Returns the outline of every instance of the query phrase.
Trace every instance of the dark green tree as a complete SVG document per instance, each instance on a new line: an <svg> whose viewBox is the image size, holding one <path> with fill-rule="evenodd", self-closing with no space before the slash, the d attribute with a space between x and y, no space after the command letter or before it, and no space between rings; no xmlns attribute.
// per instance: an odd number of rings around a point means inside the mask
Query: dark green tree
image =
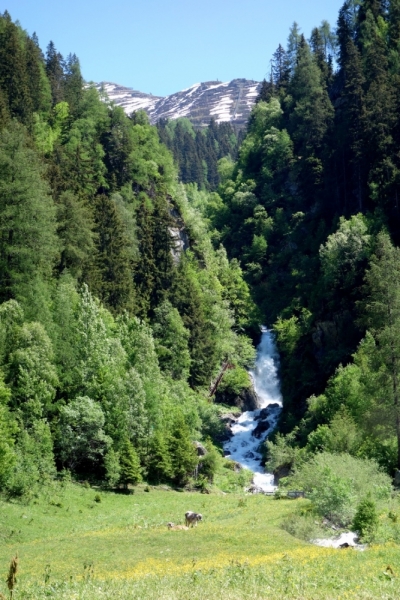
<svg viewBox="0 0 400 600"><path fill-rule="evenodd" d="M168 441L162 432L158 431L152 436L149 447L149 453L147 467L148 478L150 482L159 483L163 481L171 479L173 475L173 471Z"/></svg>
<svg viewBox="0 0 400 600"><path fill-rule="evenodd" d="M56 235L55 208L46 183L43 178L43 167L29 141L25 128L16 122L14 122L0 133L0 297L2 301L15 297L26 303L28 309L30 301L35 305L38 300L31 297L35 292L35 288L40 282L45 283L50 279L58 247Z"/></svg>
<svg viewBox="0 0 400 600"><path fill-rule="evenodd" d="M64 100L64 61L63 57L56 49L54 43L50 40L46 53L46 71L48 79L50 83L53 106L58 103Z"/></svg>
<svg viewBox="0 0 400 600"><path fill-rule="evenodd" d="M25 124L29 124L33 108L29 85L29 78L27 68L26 56L23 45L23 39L20 30L12 21L8 13L6 13L1 17L0 44L0 86L7 101L8 109L11 115Z"/></svg>
<svg viewBox="0 0 400 600"><path fill-rule="evenodd" d="M79 58L74 54L69 54L65 62L63 87L64 95L64 100L68 102L71 114L75 116L79 116L79 111L83 96L83 91L84 81L81 72Z"/></svg>
<svg viewBox="0 0 400 600"><path fill-rule="evenodd" d="M366 278L368 294L365 305L368 325L376 341L375 351L375 358L376 369L380 369L381 387L384 391L382 400L386 405L385 409L396 433L398 448L398 468L400 468L400 328L400 249L393 246L387 234L381 233L378 237L376 252L372 259Z"/></svg>
<svg viewBox="0 0 400 600"><path fill-rule="evenodd" d="M136 485L142 481L142 471L139 458L132 444L129 440L125 440L119 449L120 457L120 484L121 482L126 490L129 485Z"/></svg>
<svg viewBox="0 0 400 600"><path fill-rule="evenodd" d="M96 197L94 215L97 252L95 265L93 271L93 287L106 305L116 313L124 309L132 309L134 304L132 273L132 264L128 248L129 242L125 233L125 229L117 210L115 203L105 195Z"/></svg>
<svg viewBox="0 0 400 600"><path fill-rule="evenodd" d="M181 414L177 413L171 429L169 441L169 449L172 463L173 477L177 484L182 485L186 483L198 463L198 457L193 443L190 438L190 431Z"/></svg>

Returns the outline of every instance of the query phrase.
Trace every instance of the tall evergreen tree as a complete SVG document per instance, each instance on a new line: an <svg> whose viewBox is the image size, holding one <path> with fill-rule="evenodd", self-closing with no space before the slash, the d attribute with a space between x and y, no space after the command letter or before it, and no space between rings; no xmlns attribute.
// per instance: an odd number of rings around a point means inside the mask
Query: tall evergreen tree
<svg viewBox="0 0 400 600"><path fill-rule="evenodd" d="M287 53L280 43L278 47L273 56L272 63L272 67L273 83L279 91L281 88L286 89L289 82L289 65Z"/></svg>
<svg viewBox="0 0 400 600"><path fill-rule="evenodd" d="M53 106L58 103L64 100L65 95L64 86L64 61L63 57L56 49L54 44L51 40L47 48L46 57L46 71L50 84L51 88L52 100Z"/></svg>
<svg viewBox="0 0 400 600"><path fill-rule="evenodd" d="M0 85L7 100L8 107L10 114L18 119L25 124L29 124L33 107L29 87L29 81L25 54L20 33L17 27L12 21L7 11L1 18L2 23L2 27L0 31Z"/></svg>
<svg viewBox="0 0 400 600"><path fill-rule="evenodd" d="M120 218L114 202L104 195L96 197L94 214L97 251L96 262L97 271L94 272L100 277L94 283L94 288L102 300L112 311L119 312L124 309L132 310L134 305L132 275L132 266L128 250L128 241L124 230L124 226Z"/></svg>
<svg viewBox="0 0 400 600"><path fill-rule="evenodd" d="M376 340L375 354L376 366L382 380L382 388L383 396L380 401L384 404L390 403L387 407L393 419L393 427L396 431L398 450L398 457L397 466L400 470L400 323L400 250L392 245L387 234L379 234L377 252L371 261L371 265L366 277L369 294L366 305L369 326Z"/></svg>
<svg viewBox="0 0 400 600"><path fill-rule="evenodd" d="M71 114L78 117L79 109L83 96L83 89L84 81L81 72L79 58L74 54L69 54L65 62L64 78L64 82L63 86L64 90L64 100L68 102Z"/></svg>
<svg viewBox="0 0 400 600"><path fill-rule="evenodd" d="M50 279L58 245L55 230L55 208L46 183L43 178L43 168L38 157L32 148L25 129L22 125L14 122L0 134L0 296L2 302L11 298L18 298L25 301L33 300L30 296L34 291L33 281L44 282Z"/></svg>

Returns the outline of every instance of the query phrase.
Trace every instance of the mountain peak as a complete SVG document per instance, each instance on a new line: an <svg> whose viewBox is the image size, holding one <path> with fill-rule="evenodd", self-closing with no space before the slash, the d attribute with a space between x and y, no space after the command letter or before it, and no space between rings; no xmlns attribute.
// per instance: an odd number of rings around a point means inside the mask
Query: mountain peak
<svg viewBox="0 0 400 600"><path fill-rule="evenodd" d="M217 123L228 122L238 128L243 127L246 123L262 84L253 80L241 79L235 79L229 82L211 81L194 84L188 88L165 97L155 96L110 82L103 82L94 85L98 90L104 92L110 100L124 109L127 114L140 109L145 110L153 124L162 118L175 119L186 116L196 127L206 127L213 117Z"/></svg>

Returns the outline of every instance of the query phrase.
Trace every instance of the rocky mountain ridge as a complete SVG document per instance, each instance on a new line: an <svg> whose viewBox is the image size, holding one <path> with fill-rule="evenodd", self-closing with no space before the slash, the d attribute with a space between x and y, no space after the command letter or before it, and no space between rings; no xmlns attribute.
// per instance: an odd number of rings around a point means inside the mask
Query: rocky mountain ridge
<svg viewBox="0 0 400 600"><path fill-rule="evenodd" d="M165 97L153 96L111 82L100 82L94 86L112 101L123 108L128 115L134 111L142 109L146 111L152 124L163 118L174 119L187 116L196 127L206 127L212 117L217 123L229 122L237 128L243 127L247 121L261 86L259 82L243 79L235 79L229 82L212 81L195 84L189 88Z"/></svg>

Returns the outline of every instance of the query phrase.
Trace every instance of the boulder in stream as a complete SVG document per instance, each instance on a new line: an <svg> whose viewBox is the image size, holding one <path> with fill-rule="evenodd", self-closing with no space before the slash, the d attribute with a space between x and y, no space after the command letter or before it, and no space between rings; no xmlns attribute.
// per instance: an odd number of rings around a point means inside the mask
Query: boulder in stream
<svg viewBox="0 0 400 600"><path fill-rule="evenodd" d="M261 420L263 421L259 421L252 433L253 436L259 439L271 426L270 422L267 420Z"/></svg>

